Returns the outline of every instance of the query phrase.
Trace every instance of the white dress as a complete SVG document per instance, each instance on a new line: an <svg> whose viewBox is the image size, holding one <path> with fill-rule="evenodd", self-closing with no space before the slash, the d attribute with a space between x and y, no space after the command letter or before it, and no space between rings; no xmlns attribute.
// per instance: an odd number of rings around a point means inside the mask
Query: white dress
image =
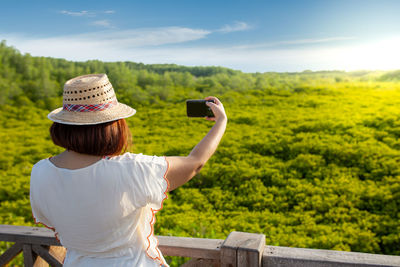
<svg viewBox="0 0 400 267"><path fill-rule="evenodd" d="M168 266L161 252L158 248L158 241L154 234L155 213L161 209L163 201L167 198L168 182L166 178L168 163L164 157L150 156L139 154L126 153L120 156L102 159L95 163L84 168L73 170L57 167L48 159L44 159L35 164L32 170L30 186L30 198L33 215L37 223L41 223L54 230L57 238L67 250L64 266L84 267L103 266Z"/></svg>

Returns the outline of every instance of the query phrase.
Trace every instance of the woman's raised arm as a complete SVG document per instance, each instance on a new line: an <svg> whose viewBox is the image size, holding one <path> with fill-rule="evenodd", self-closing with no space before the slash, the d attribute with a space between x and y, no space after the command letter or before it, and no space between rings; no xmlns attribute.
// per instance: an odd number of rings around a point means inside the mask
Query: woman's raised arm
<svg viewBox="0 0 400 267"><path fill-rule="evenodd" d="M207 117L207 120L215 121L214 125L208 133L193 149L187 157L166 157L169 164L169 169L166 177L170 185L169 191L173 190L189 181L194 176L198 173L215 151L225 131L227 122L227 117L222 103L215 97L207 97L206 100L214 100L214 103L210 102L206 102L213 112L215 117Z"/></svg>

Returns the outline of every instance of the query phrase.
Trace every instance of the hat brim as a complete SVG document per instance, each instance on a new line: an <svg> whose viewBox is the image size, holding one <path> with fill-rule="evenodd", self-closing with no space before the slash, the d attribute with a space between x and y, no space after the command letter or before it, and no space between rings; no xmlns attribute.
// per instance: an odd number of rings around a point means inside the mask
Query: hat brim
<svg viewBox="0 0 400 267"><path fill-rule="evenodd" d="M50 112L47 117L51 120L55 122L63 124L76 125L92 125L99 124L125 118L132 116L136 113L136 110L122 103L118 103L118 104L108 109L100 111L81 112L69 111L65 110L61 107Z"/></svg>

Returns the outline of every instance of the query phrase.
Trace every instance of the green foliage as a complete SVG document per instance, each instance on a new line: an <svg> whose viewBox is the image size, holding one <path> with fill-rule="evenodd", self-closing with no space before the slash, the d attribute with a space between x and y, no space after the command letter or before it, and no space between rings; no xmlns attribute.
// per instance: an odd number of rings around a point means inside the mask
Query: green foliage
<svg viewBox="0 0 400 267"><path fill-rule="evenodd" d="M62 86L67 79L81 74L107 72L120 101L136 108L137 114L127 120L133 135L132 152L154 155L186 155L207 132L213 123L199 119L188 119L185 114L185 99L202 98L208 95L216 95L223 101L229 118L226 134L217 151L199 174L192 181L170 193L162 211L157 215L156 234L224 239L231 230L264 233L268 244L273 245L354 251L400 255L400 85L397 81L398 72L349 72L258 73L248 74L219 67L186 67L174 65L147 65L128 62L106 63L98 61L74 62L58 59L25 56L2 42L0 46L0 150L0 219L2 224L33 225L29 203L29 177L31 168L38 160L60 153L62 149L53 145L49 137L48 128L52 123L45 117L50 110L61 105ZM186 260L168 257L175 266Z"/></svg>

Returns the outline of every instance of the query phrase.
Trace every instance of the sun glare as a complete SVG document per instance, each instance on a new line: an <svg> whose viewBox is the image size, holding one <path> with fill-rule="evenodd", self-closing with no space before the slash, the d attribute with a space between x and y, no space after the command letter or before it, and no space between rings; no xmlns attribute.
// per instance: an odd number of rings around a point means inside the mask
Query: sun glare
<svg viewBox="0 0 400 267"><path fill-rule="evenodd" d="M393 38L377 41L372 41L364 44L360 44L353 46L336 49L335 53L331 54L332 60L336 62L336 65L342 66L343 69L348 70L361 70L359 69L381 70L400 69L400 53L399 49L400 45L400 37Z"/></svg>

